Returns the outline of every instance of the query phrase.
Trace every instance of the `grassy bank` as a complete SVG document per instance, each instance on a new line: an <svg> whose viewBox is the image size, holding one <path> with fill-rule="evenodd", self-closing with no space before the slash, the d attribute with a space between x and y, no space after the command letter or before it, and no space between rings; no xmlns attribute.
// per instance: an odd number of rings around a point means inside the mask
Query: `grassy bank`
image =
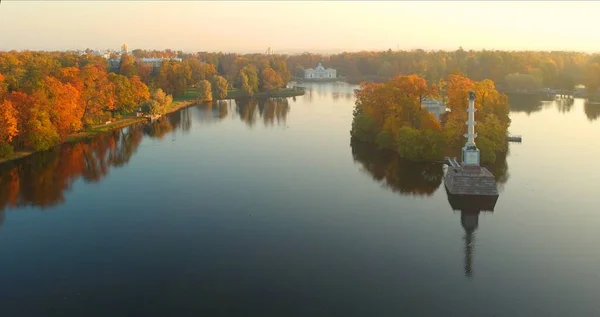
<svg viewBox="0 0 600 317"><path fill-rule="evenodd" d="M232 99L248 97L265 98L271 97L280 98L299 96L305 94L304 90L300 88L284 88L276 91L268 92L259 92L251 96L238 89L232 89L228 90L228 95L223 99ZM184 95L174 98L174 100L179 101L183 101L196 100L198 93L197 88L189 88Z"/></svg>
<svg viewBox="0 0 600 317"><path fill-rule="evenodd" d="M77 142L94 137L94 136L114 130L123 128L138 123L147 122L148 118L133 116L135 115L128 115L124 117L108 124L103 124L94 126L84 131L69 135L66 139L57 145ZM37 151L16 151L10 156L0 159L0 164L13 160L19 159L31 155ZM194 103L191 101L174 101L166 112L169 113L179 110Z"/></svg>

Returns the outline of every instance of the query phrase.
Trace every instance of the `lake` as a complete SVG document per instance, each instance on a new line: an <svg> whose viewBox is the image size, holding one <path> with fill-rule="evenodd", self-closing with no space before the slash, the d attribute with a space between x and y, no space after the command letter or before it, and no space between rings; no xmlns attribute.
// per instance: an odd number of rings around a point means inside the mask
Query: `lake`
<svg viewBox="0 0 600 317"><path fill-rule="evenodd" d="M414 164L350 141L355 86L342 83L305 84L305 96L262 101L228 101L182 109L153 124L133 126L0 166L0 316L511 316L600 316L600 222L597 163L600 149L594 138L600 135L600 106L586 105L582 99L546 101L511 99L511 133L523 135L523 143L511 143L509 153L490 169L496 174L500 195L493 212L453 210L443 186L442 164Z"/></svg>

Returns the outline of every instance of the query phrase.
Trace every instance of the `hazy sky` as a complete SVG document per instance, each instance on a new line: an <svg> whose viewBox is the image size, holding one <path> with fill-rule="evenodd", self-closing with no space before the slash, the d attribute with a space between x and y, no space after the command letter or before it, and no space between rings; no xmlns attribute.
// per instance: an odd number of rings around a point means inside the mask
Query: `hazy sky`
<svg viewBox="0 0 600 317"><path fill-rule="evenodd" d="M574 50L600 53L600 1L572 2L518 2L506 1L484 2L431 2L387 1L383 2L333 1L281 1L245 2L223 1L38 1L2 0L0 6L0 50L47 50L119 48L125 42L129 48L160 49L168 48L187 51L210 51L263 52L269 47L280 52L313 51L408 49L455 49L461 46L466 49L553 50Z"/></svg>

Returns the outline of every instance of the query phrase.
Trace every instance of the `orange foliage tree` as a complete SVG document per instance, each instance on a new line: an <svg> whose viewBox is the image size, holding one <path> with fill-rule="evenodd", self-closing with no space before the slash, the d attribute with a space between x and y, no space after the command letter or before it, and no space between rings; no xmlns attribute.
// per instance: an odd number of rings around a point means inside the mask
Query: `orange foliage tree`
<svg viewBox="0 0 600 317"><path fill-rule="evenodd" d="M380 147L395 150L403 157L415 161L429 161L441 159L448 150L459 148L464 139L468 90L474 90L478 97L476 104L478 125L482 142L482 161L491 162L495 160L493 153L504 151L506 131L510 122L508 118L508 105L506 96L497 91L493 82L489 80L474 82L468 78L458 75L451 75L448 80L437 85L428 85L425 79L417 75L405 76L401 75L380 84L362 84L356 92L356 103L351 133L354 139L376 144ZM437 98L441 95L446 96L448 105L452 111L445 120L445 125L421 105L425 97Z"/></svg>
<svg viewBox="0 0 600 317"><path fill-rule="evenodd" d="M64 83L53 77L48 76L43 81L42 85L34 94L39 106L44 109L49 113L51 122L60 136L62 141L70 134L81 130L83 128L81 119L84 110L81 101L81 91L76 88L72 85L68 83Z"/></svg>
<svg viewBox="0 0 600 317"><path fill-rule="evenodd" d="M83 126L101 123L107 119L110 112L120 110L127 115L141 102L149 98L149 89L136 74L132 58L126 56L122 71L129 74L130 78L115 74L108 75L106 60L89 54L81 55L70 52L12 52L0 52L0 156L6 156L7 150L40 150L47 149L66 139L68 135L82 130Z"/></svg>

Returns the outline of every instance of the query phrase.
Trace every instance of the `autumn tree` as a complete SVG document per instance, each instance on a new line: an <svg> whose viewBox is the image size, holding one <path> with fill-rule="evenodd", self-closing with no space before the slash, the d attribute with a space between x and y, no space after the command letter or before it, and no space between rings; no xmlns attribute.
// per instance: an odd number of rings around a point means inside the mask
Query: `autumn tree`
<svg viewBox="0 0 600 317"><path fill-rule="evenodd" d="M257 71L255 67L251 65L247 65L241 69L238 75L237 88L241 89L244 93L251 96L255 94L258 90L259 86L259 81Z"/></svg>
<svg viewBox="0 0 600 317"><path fill-rule="evenodd" d="M197 84L198 89L198 93L197 102L200 103L205 102L209 102L213 100L211 83L207 80L202 80Z"/></svg>
<svg viewBox="0 0 600 317"><path fill-rule="evenodd" d="M17 135L19 131L18 126L18 122L17 118L18 114L17 111L13 105L8 99L0 103L0 158L5 157L13 153L13 148L10 144L13 138Z"/></svg>
<svg viewBox="0 0 600 317"><path fill-rule="evenodd" d="M138 72L136 68L136 64L134 56L125 53L121 55L121 57L119 67L119 74L129 78L137 74Z"/></svg>
<svg viewBox="0 0 600 317"><path fill-rule="evenodd" d="M140 63L137 63L137 75L141 81L148 85L151 81L153 78L152 74L153 70L152 66L150 64L142 62L138 62Z"/></svg>
<svg viewBox="0 0 600 317"><path fill-rule="evenodd" d="M274 60L271 64L271 68L276 72L278 76L281 80L281 85L284 86L290 81L291 75L286 63L284 60Z"/></svg>
<svg viewBox="0 0 600 317"><path fill-rule="evenodd" d="M143 112L153 115L162 115L166 113L171 106L172 102L172 96L168 95L161 89L158 89L151 94L150 99L142 103L141 107Z"/></svg>
<svg viewBox="0 0 600 317"><path fill-rule="evenodd" d="M4 96L8 91L8 85L5 81L5 77L0 73L0 101L3 100Z"/></svg>
<svg viewBox="0 0 600 317"><path fill-rule="evenodd" d="M33 97L36 99L37 105L41 112L46 112L53 127L58 134L60 139L63 140L70 134L81 130L83 126L81 120L84 110L81 100L81 91L69 83L64 83L56 78L48 76L44 80L41 86L34 93Z"/></svg>
<svg viewBox="0 0 600 317"><path fill-rule="evenodd" d="M59 143L60 139L60 135L52 123L49 113L43 109L36 107L30 109L29 121L25 124L28 130L27 137L27 141L31 148L37 151L46 150Z"/></svg>
<svg viewBox="0 0 600 317"><path fill-rule="evenodd" d="M210 80L211 79L218 74L218 73L214 65L212 64L205 63L203 66L203 71L204 79Z"/></svg>
<svg viewBox="0 0 600 317"><path fill-rule="evenodd" d="M597 62L593 63L587 68L586 75L585 85L589 93L596 94L600 93L599 92L600 86L600 62Z"/></svg>
<svg viewBox="0 0 600 317"><path fill-rule="evenodd" d="M112 112L114 117L114 111L118 111L122 113L129 113L133 111L137 105L136 101L140 98L135 98L133 94L134 92L131 83L127 77L114 73L109 73L109 80L112 84L114 88L114 96L115 104L114 108Z"/></svg>
<svg viewBox="0 0 600 317"><path fill-rule="evenodd" d="M521 90L519 89L532 90L542 88L542 84L541 80L530 74L512 73L505 76L505 81L507 85L510 89L516 89Z"/></svg>
<svg viewBox="0 0 600 317"><path fill-rule="evenodd" d="M268 67L262 70L260 80L261 86L261 90L266 91L272 91L276 90L283 85L283 81L277 72L275 72L272 68Z"/></svg>
<svg viewBox="0 0 600 317"><path fill-rule="evenodd" d="M180 96L185 93L191 80L192 72L190 66L186 63L182 63L174 61L164 61L158 71L157 86L162 89L166 93L175 96Z"/></svg>
<svg viewBox="0 0 600 317"><path fill-rule="evenodd" d="M143 102L144 101L149 99L150 95L148 85L144 84L140 77L133 75L129 80L131 85L132 95L134 102L136 106Z"/></svg>
<svg viewBox="0 0 600 317"><path fill-rule="evenodd" d="M229 84L225 78L217 75L213 77L212 83L213 93L217 98L218 99L224 99L227 97L228 93Z"/></svg>
<svg viewBox="0 0 600 317"><path fill-rule="evenodd" d="M205 75L204 66L198 59L192 58L194 59L188 59L183 62L188 64L191 72L190 79L192 83L199 83L201 79L202 80L205 79Z"/></svg>
<svg viewBox="0 0 600 317"><path fill-rule="evenodd" d="M113 111L115 108L115 99L113 94L114 88L113 83L109 80L107 72L96 65L88 65L81 70L81 80L83 84L82 96L84 109L82 120L84 124L90 124L99 123L106 119L105 111Z"/></svg>
<svg viewBox="0 0 600 317"><path fill-rule="evenodd" d="M474 82L467 78L459 75L451 75L448 81L440 82L440 85L428 85L424 78L417 75L398 76L380 84L362 84L356 92L356 102L351 133L353 139L375 144L381 148L397 151L401 157L414 161L431 161L441 159L448 149L459 148L464 141L468 90L474 90L477 96L475 105L477 110L476 114L484 144L483 148L485 161L496 157L494 153L505 151L507 129L509 124L507 97L496 90L493 82L489 80ZM427 97L436 98L440 96L447 96L450 107L454 109L445 121L445 126L420 104Z"/></svg>

